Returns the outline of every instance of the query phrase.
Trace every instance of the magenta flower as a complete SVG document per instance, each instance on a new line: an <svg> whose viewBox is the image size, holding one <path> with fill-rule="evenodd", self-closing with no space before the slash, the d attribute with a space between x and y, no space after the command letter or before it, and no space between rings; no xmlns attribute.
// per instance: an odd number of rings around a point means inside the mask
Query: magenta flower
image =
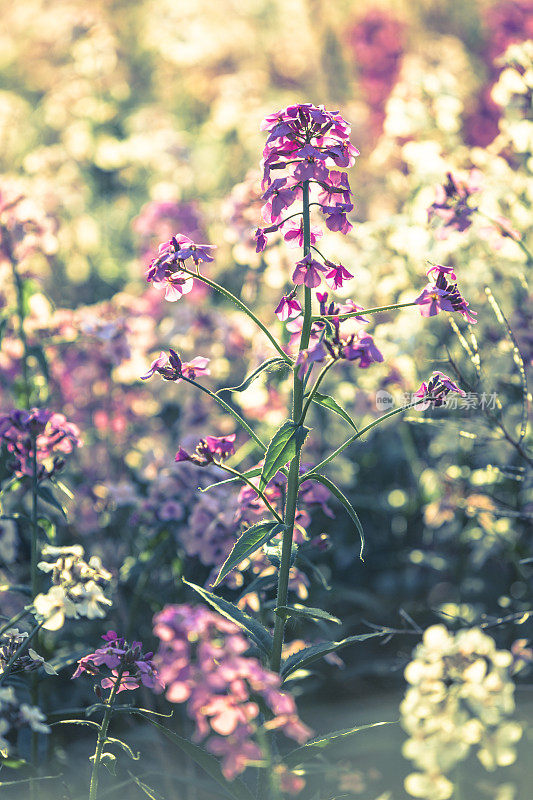
<svg viewBox="0 0 533 800"><path fill-rule="evenodd" d="M337 289L342 288L345 281L355 277L341 264L335 264L326 260L325 264L329 269L325 276L326 283L333 289Z"/></svg>
<svg viewBox="0 0 533 800"><path fill-rule="evenodd" d="M456 276L452 268L435 265L428 270L428 276L436 270L437 274L435 284L428 284L414 302L420 306L421 315L425 317L434 316L441 310L461 313L470 324L476 324L475 316L477 312L471 311L468 302L461 296L456 283L450 284L445 276L449 275L454 280Z"/></svg>
<svg viewBox="0 0 533 800"><path fill-rule="evenodd" d="M177 463L185 461L189 461L199 466L206 466L215 462L215 455L222 459L227 458L235 453L234 445L236 434L233 434L222 437L207 436L199 441L194 454L190 454L180 446L174 459Z"/></svg>
<svg viewBox="0 0 533 800"><path fill-rule="evenodd" d="M354 227L349 221L346 216L347 213L353 210L353 205L350 203L339 203L334 206L322 206L322 211L326 216L326 225L329 230L340 232L345 235Z"/></svg>
<svg viewBox="0 0 533 800"><path fill-rule="evenodd" d="M302 313L302 308L299 302L292 293L282 297L274 312L282 322L295 317Z"/></svg>
<svg viewBox="0 0 533 800"><path fill-rule="evenodd" d="M321 183L322 191L320 192L319 199L320 203L324 206L333 206L340 202L350 204L352 193L349 186L347 173L335 170L330 170L327 183Z"/></svg>
<svg viewBox="0 0 533 800"><path fill-rule="evenodd" d="M443 310L452 312L454 309L449 299L449 295L447 291L440 289L432 284L428 284L414 302L420 306L420 312L423 317L430 317L436 315L439 311Z"/></svg>
<svg viewBox="0 0 533 800"><path fill-rule="evenodd" d="M431 406L437 407L445 405L447 395L453 392L457 393L462 396L465 396L465 392L458 387L451 379L440 371L437 371L432 374L427 384L424 381L421 386L414 395L415 398L420 398L421 402L417 403L416 407L423 410Z"/></svg>
<svg viewBox="0 0 533 800"><path fill-rule="evenodd" d="M288 243L290 247L303 247L304 242L303 223L302 219L299 224L296 224L291 221L289 229L284 234L284 240ZM316 226L311 226L310 231L310 242L313 246L323 234L321 230Z"/></svg>
<svg viewBox="0 0 533 800"><path fill-rule="evenodd" d="M189 362L182 362L180 357L174 350L170 349L168 357L164 351L161 351L159 357L152 362L150 368L146 374L140 377L143 381L152 377L156 372L161 375L164 379L178 382L183 378L189 378L194 380L198 376L211 374L208 366L210 359L198 356L194 358Z"/></svg>
<svg viewBox="0 0 533 800"><path fill-rule="evenodd" d="M435 202L428 208L428 221L437 216L444 224L438 236L445 239L451 230L462 232L468 229L472 223L472 215L477 211L477 207L470 206L468 202L471 196L480 190L481 182L481 174L479 170L473 169L470 173L468 180L462 181L455 177L451 173L447 173L447 182L437 187L435 195Z"/></svg>
<svg viewBox="0 0 533 800"><path fill-rule="evenodd" d="M326 267L322 264L314 259L310 253L297 262L292 278L293 282L297 285L304 285L310 288L315 288L319 286L321 282L322 274L326 271Z"/></svg>
<svg viewBox="0 0 533 800"><path fill-rule="evenodd" d="M158 675L152 659L153 652L142 653L142 643L135 641L130 644L123 638L117 636L116 631L109 631L102 637L106 644L92 653L79 659L77 668L72 677L74 679L85 673L95 676L100 674L100 667L105 666L111 671L111 675L103 678L100 683L101 688L112 688L118 679L119 672L121 672L120 684L117 692L136 689L141 685L154 689L158 684Z"/></svg>
<svg viewBox="0 0 533 800"><path fill-rule="evenodd" d="M308 370L315 363L323 361L327 357L328 353L321 341L320 341L312 347L299 352L296 362L296 366L299 368L297 374L300 381L303 381Z"/></svg>
<svg viewBox="0 0 533 800"><path fill-rule="evenodd" d="M165 289L165 298L173 303L192 290L193 286L193 277L184 272L185 261L191 258L198 267L199 261L210 262L214 260L208 251L214 249L214 246L205 244L196 244L186 236L178 234L167 241L159 245L158 254L151 262L146 274L147 281L153 283L156 287Z"/></svg>
<svg viewBox="0 0 533 800"><path fill-rule="evenodd" d="M342 356L350 361L359 360L359 367L364 369L369 367L372 363L379 362L383 362L384 359L382 354L376 346L374 342L373 337L369 334L362 332L355 337L352 337L347 344L345 344L342 350Z"/></svg>
<svg viewBox="0 0 533 800"><path fill-rule="evenodd" d="M184 295L192 291L194 282L192 277L183 272L179 271L167 276L160 282L154 281L154 287L164 287L165 291L165 299L170 302L176 302Z"/></svg>

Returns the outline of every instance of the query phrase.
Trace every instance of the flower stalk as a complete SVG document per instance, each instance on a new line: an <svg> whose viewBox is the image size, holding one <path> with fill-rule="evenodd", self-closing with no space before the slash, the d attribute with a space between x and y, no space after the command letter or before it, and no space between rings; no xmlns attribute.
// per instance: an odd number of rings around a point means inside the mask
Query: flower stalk
<svg viewBox="0 0 533 800"><path fill-rule="evenodd" d="M95 752L93 759L93 764L90 783L89 800L96 800L98 795L99 773L103 750L106 742L108 730L113 711L116 695L120 687L124 666L122 663L119 667L116 679L109 695L105 703L106 707L103 719L99 730Z"/></svg>

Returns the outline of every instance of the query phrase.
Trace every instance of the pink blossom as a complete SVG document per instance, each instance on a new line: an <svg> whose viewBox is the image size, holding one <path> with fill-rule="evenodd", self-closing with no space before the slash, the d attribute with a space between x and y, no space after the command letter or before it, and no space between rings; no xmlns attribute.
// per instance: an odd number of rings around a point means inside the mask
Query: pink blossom
<svg viewBox="0 0 533 800"><path fill-rule="evenodd" d="M303 221L302 219L298 225L291 221L289 229L284 234L284 240L288 243L290 247L303 247L304 242ZM313 246L323 234L321 230L316 226L310 226L310 242Z"/></svg>
<svg viewBox="0 0 533 800"><path fill-rule="evenodd" d="M234 445L236 434L232 434L222 437L207 436L199 441L194 454L189 454L184 448L180 447L177 452L174 460L177 462L189 461L199 466L206 466L210 464L215 463L214 456L219 456L220 459L227 458L235 453Z"/></svg>
<svg viewBox="0 0 533 800"><path fill-rule="evenodd" d="M319 286L321 282L321 273L326 272L326 267L321 263L315 260L310 253L297 262L292 278L293 282L297 285L304 285L310 288L315 288Z"/></svg>
<svg viewBox="0 0 533 800"><path fill-rule="evenodd" d="M283 296L275 310L275 313L281 321L285 321L289 319L297 316L302 313L302 308L298 300L291 294L287 296Z"/></svg>
<svg viewBox="0 0 533 800"><path fill-rule="evenodd" d="M458 394L465 397L465 392L458 387L451 379L440 371L437 371L432 374L427 384L424 381L420 387L414 395L415 398L420 398L421 402L417 403L416 407L423 410L431 406L438 407L446 404L446 396L452 392L458 393Z"/></svg>
<svg viewBox="0 0 533 800"><path fill-rule="evenodd" d="M337 289L342 288L345 281L355 277L341 264L334 264L330 261L326 261L325 264L329 269L325 276L326 283L333 289Z"/></svg>
<svg viewBox="0 0 533 800"><path fill-rule="evenodd" d="M300 381L303 381L308 369L315 363L323 361L327 356L328 354L322 342L319 342L312 347L300 351L295 364L299 367L297 374Z"/></svg>

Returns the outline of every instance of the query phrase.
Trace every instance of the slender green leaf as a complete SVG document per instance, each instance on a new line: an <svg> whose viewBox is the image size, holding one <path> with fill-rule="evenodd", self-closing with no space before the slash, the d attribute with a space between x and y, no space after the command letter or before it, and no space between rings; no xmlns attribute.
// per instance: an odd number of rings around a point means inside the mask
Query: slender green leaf
<svg viewBox="0 0 533 800"><path fill-rule="evenodd" d="M332 411L341 417L358 433L358 429L349 415L331 396L326 395L316 392L313 398L313 401Z"/></svg>
<svg viewBox="0 0 533 800"><path fill-rule="evenodd" d="M43 500L58 510L66 519L67 517L66 511L65 509L55 496L49 486L44 485L40 485L37 490L38 496Z"/></svg>
<svg viewBox="0 0 533 800"><path fill-rule="evenodd" d="M221 615L234 622L246 632L250 637L265 653L270 654L272 646L272 636L259 622L241 610L232 603L215 595L202 587L182 579L185 584L193 589Z"/></svg>
<svg viewBox="0 0 533 800"><path fill-rule="evenodd" d="M297 425L289 421L283 424L274 435L268 446L264 461L259 487L261 491L273 476L286 464L292 460L301 448L309 431L309 429L301 425Z"/></svg>
<svg viewBox="0 0 533 800"><path fill-rule="evenodd" d="M143 717L163 733L163 735L177 746L219 784L228 795L236 800L254 800L253 795L242 781L237 779L231 782L227 781L223 774L217 759L202 748L186 739L180 736L141 712L137 712L139 716Z"/></svg>
<svg viewBox="0 0 533 800"><path fill-rule="evenodd" d="M51 726L54 726L67 724L80 725L100 729L100 724L96 722L90 720L70 719L65 719L63 720L59 720L55 722L50 723Z"/></svg>
<svg viewBox="0 0 533 800"><path fill-rule="evenodd" d="M218 395L222 392L226 391L233 392L244 392L263 371L268 370L278 369L282 367L288 367L287 361L279 357L274 357L264 362L260 365L248 376L245 379L240 385L233 387L227 387L219 390L215 393Z"/></svg>
<svg viewBox="0 0 533 800"><path fill-rule="evenodd" d="M204 488L199 488L200 492L206 492L213 488L227 484L233 483L242 479L238 476L235 476L230 478L210 484ZM263 468L259 467L250 470L244 473L242 473L243 477L250 479L257 476L261 474Z"/></svg>
<svg viewBox="0 0 533 800"><path fill-rule="evenodd" d="M148 797L152 800L165 800L165 798L159 793L154 790L131 773L127 773L130 775L131 779L142 792Z"/></svg>
<svg viewBox="0 0 533 800"><path fill-rule="evenodd" d="M363 562L363 553L365 540L362 526L358 516L355 510L347 498L335 484L328 478L316 472L311 472L306 474L304 479L301 483L305 480L314 480L325 486L342 504L354 523L359 534L361 543L360 552L360 558Z"/></svg>
<svg viewBox="0 0 533 800"><path fill-rule="evenodd" d="M131 747L128 744L117 738L111 737L106 737L105 744L115 744L119 746L129 755L132 760L140 760L140 753L133 751Z"/></svg>
<svg viewBox="0 0 533 800"><path fill-rule="evenodd" d="M261 521L257 523L245 530L235 544L226 560L222 566L218 575L212 586L216 587L230 571L236 567L261 547L265 543L269 541L276 535L285 529L284 524L278 524L270 520L268 521Z"/></svg>
<svg viewBox="0 0 533 800"><path fill-rule="evenodd" d="M330 653L335 652L353 643L360 642L383 635L381 631L351 636L339 641L322 642L303 649L292 655L283 662L281 673L282 677L286 678L292 673L297 670L306 668L308 665Z"/></svg>
<svg viewBox="0 0 533 800"><path fill-rule="evenodd" d="M338 624L342 624L340 619L331 615L323 609L311 607L308 607L298 604L291 606L280 606L275 609L275 613L286 618L289 616L301 616L308 617L312 619L323 620Z"/></svg>
<svg viewBox="0 0 533 800"><path fill-rule="evenodd" d="M283 759L285 764L291 768L293 768L307 761L312 758L327 747L332 743L339 740L345 740L362 731L383 726L397 724L397 721L384 721L359 726L348 729L330 732L309 741L304 745L292 751Z"/></svg>

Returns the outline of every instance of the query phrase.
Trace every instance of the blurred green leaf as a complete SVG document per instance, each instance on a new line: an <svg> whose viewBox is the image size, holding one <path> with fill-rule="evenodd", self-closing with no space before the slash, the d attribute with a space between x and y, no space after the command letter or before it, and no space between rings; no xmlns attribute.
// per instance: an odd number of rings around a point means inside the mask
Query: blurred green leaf
<svg viewBox="0 0 533 800"><path fill-rule="evenodd" d="M361 560L364 560L362 556L364 547L364 532L358 516L355 510L349 501L337 486L328 478L316 472L310 472L305 475L305 480L314 480L325 486L341 503L344 507L354 523L359 534L361 543L360 554Z"/></svg>
<svg viewBox="0 0 533 800"><path fill-rule="evenodd" d="M265 543L269 541L276 535L285 529L285 525L269 521L261 521L245 530L235 544L226 560L222 566L218 575L212 586L216 587L230 571L255 552Z"/></svg>
<svg viewBox="0 0 533 800"><path fill-rule="evenodd" d="M217 596L205 589L182 578L184 584L190 587L195 591L219 613L223 616L239 625L250 637L266 654L270 654L272 646L272 636L261 623L251 617L232 603Z"/></svg>

